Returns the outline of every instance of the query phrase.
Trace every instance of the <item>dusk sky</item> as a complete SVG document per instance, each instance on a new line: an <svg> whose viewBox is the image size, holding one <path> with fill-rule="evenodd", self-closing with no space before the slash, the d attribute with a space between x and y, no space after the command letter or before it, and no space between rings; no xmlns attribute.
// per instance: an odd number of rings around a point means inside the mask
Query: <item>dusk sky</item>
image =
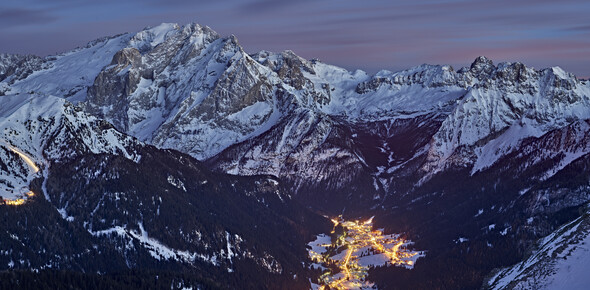
<svg viewBox="0 0 590 290"><path fill-rule="evenodd" d="M184 24L194 22L209 26L222 35L235 34L246 51L255 52L263 49L273 51L292 50L304 58L318 58L325 62L352 70L358 68L373 73L380 69L400 70L424 63L453 65L457 68L468 64L479 55L486 55L497 63L501 61L520 61L537 68L559 66L581 77L590 77L590 1L502 0L489 1L433 0L396 1L376 0L359 1L337 0L302 0L296 1L274 0L208 0L204 1L184 0L136 0L132 1L112 0L95 1L79 0L5 0L0 3L0 52L45 55L62 52L84 44L98 37L136 31L165 22Z"/></svg>

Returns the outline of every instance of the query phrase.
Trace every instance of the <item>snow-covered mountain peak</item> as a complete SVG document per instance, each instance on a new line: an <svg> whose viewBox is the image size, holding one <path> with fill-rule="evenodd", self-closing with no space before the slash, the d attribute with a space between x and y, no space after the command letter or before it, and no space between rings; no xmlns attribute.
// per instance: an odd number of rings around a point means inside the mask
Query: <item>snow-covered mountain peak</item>
<svg viewBox="0 0 590 290"><path fill-rule="evenodd" d="M589 118L590 114L590 87L583 84L572 74L568 74L557 68L536 70L518 62L514 63L504 62L494 67L488 59L477 59L468 74L484 71L489 76L482 79L480 74L465 96L460 101L454 110L443 123L438 132L434 135L427 162L424 169L429 172L436 172L449 164L470 166L475 163L474 171L480 170L491 165L502 156L517 148L522 140L528 137L538 137L550 131L567 125L576 120Z"/></svg>
<svg viewBox="0 0 590 290"><path fill-rule="evenodd" d="M339 102L345 104L349 111L345 114L356 119L363 120L379 120L420 115L436 110L444 113L453 108L456 100L462 97L466 92L466 83L463 79L463 75L455 71L451 66L431 65L424 64L410 69L393 73L388 71L382 71L372 77L365 77L357 75L357 83L354 89L355 95L349 95L345 98L337 98Z"/></svg>
<svg viewBox="0 0 590 290"><path fill-rule="evenodd" d="M284 82L297 90L301 90L307 85L304 83L308 82L310 77L305 77L304 72L313 76L316 74L313 68L313 63L297 55L292 50L287 50L280 53L274 53L266 51L261 51L252 55L253 59L277 73L278 77ZM308 89L314 89L308 85Z"/></svg>
<svg viewBox="0 0 590 290"><path fill-rule="evenodd" d="M25 78L35 71L41 69L43 63L43 59L37 56L31 55L0 54L0 95L9 90L9 85L17 81Z"/></svg>
<svg viewBox="0 0 590 290"><path fill-rule="evenodd" d="M192 23L182 26L175 23L164 23L152 28L148 28L135 34L129 41L128 47L133 47L139 50L142 55L154 50L157 46L161 45L164 46L162 50L178 49L178 46L186 46L189 44L194 46L194 50L198 51L209 43L221 37L221 36L210 28L196 23Z"/></svg>
<svg viewBox="0 0 590 290"><path fill-rule="evenodd" d="M117 131L108 123L84 112L80 107L76 106L64 99L53 96L31 94L26 96L20 95L2 96L6 108L0 111L0 127L1 131L0 138L38 161L43 162L47 159L55 161L64 158L71 158L80 153L90 152L97 153L104 152L119 153L131 159L131 154L120 144L130 144L136 142L133 138Z"/></svg>
<svg viewBox="0 0 590 290"><path fill-rule="evenodd" d="M529 77L535 77L539 74L534 68L530 68L522 63L518 62L513 63L511 62L502 62L497 65L494 76L492 78L495 76L498 80L506 84L510 85L527 81Z"/></svg>
<svg viewBox="0 0 590 290"><path fill-rule="evenodd" d="M275 71L281 70L285 65L290 66L296 65L300 67L304 70L312 74L315 74L312 67L312 61L307 60L299 56L289 49L279 53L275 53L263 50L255 54L251 55L253 59Z"/></svg>
<svg viewBox="0 0 590 290"><path fill-rule="evenodd" d="M419 66L393 74L394 83L402 85L420 84L427 87L454 86L459 85L459 77L451 65L434 65L424 64Z"/></svg>
<svg viewBox="0 0 590 290"><path fill-rule="evenodd" d="M572 74L565 71L561 68L557 66L553 67L550 68L550 69L553 74L554 75L561 79L565 79L564 80L568 79L575 78L575 75Z"/></svg>
<svg viewBox="0 0 590 290"><path fill-rule="evenodd" d="M572 74L564 71L558 67L553 67L540 70L537 70L520 62L502 62L496 65L489 59L485 57L478 57L469 68L462 68L458 73L463 74L468 86L472 86L495 90L498 89L508 92L510 91L524 93L527 91L533 91L539 89L538 84L541 88L549 86L558 88L564 86L568 89L574 88L580 81Z"/></svg>
<svg viewBox="0 0 590 290"><path fill-rule="evenodd" d="M367 83L361 83L358 89L359 93L365 93L368 91L364 87L369 86L373 88L377 88L382 85L396 85L400 86L405 85L411 85L418 84L427 87L453 86L458 84L459 77L451 65L437 65L423 64L415 67L397 72L393 72L385 70L381 70L374 76L372 80Z"/></svg>
<svg viewBox="0 0 590 290"><path fill-rule="evenodd" d="M177 148L199 158L209 157L213 154L250 134L267 121L276 106L273 100L275 87L280 81L271 71L246 54L235 36L222 37L207 27L192 23L181 28L173 25L164 24L156 28L138 33L129 45L115 54L110 65L104 67L88 90L88 99L83 105L88 112L110 121L119 129L158 146ZM207 144L196 143L193 138L197 138ZM173 130L178 138L170 136ZM216 136L213 140L209 133Z"/></svg>
<svg viewBox="0 0 590 290"><path fill-rule="evenodd" d="M488 58L484 56L479 56L474 60L470 66L469 71L475 75L480 75L478 74L484 73L488 76L495 68L493 61Z"/></svg>
<svg viewBox="0 0 590 290"><path fill-rule="evenodd" d="M178 24L174 23L163 23L157 26L149 28L149 27L137 33L130 39L129 44L130 46L134 47L143 52L152 49L156 46L162 43L172 34L178 33L180 28Z"/></svg>

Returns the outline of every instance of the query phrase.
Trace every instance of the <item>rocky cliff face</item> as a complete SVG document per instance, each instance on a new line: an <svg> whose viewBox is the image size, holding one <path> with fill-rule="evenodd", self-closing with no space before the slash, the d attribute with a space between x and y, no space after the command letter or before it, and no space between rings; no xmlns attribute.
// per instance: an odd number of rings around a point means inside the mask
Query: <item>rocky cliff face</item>
<svg viewBox="0 0 590 290"><path fill-rule="evenodd" d="M3 81L5 83L14 83L15 81L23 79L30 75L33 72L42 68L43 62L39 57L32 55L20 55L4 54L0 54L0 81ZM2 87L6 88L7 86Z"/></svg>
<svg viewBox="0 0 590 290"><path fill-rule="evenodd" d="M429 151L427 162L424 167L425 171L437 171L446 166L472 166L474 172L490 166L500 157L518 148L523 139L533 136L538 137L548 132L568 125L577 120L588 118L590 114L589 99L590 91L586 83L578 80L573 76L556 67L539 71L526 67L520 63L506 63L494 66L480 58L472 66L468 73L479 73L477 81L444 122L433 138L432 146ZM480 70L486 75L482 77Z"/></svg>
<svg viewBox="0 0 590 290"><path fill-rule="evenodd" d="M109 120L119 129L157 146L181 150L201 159L209 157L236 142L243 140L269 121L272 114L276 111L274 99L276 90L270 77L270 71L256 62L245 53L234 36L223 38L209 28L194 24L182 27L164 24L158 27L142 31L131 38L126 47L115 54L110 64L101 71L88 91L88 98L84 104L87 111Z"/></svg>

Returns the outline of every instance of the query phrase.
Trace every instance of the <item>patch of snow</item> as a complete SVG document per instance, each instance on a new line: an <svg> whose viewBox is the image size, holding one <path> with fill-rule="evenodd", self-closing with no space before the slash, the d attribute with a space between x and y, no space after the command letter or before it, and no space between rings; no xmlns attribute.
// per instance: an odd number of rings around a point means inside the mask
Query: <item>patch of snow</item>
<svg viewBox="0 0 590 290"><path fill-rule="evenodd" d="M455 239L455 243L463 243L468 241L470 240L464 237L459 237L456 241Z"/></svg>
<svg viewBox="0 0 590 290"><path fill-rule="evenodd" d="M308 251L313 251L313 252L318 254L322 254L327 251L327 247L324 245L330 245L331 243L331 238L329 235L323 234L319 234L321 235L317 235L315 240L307 244L312 248Z"/></svg>
<svg viewBox="0 0 590 290"><path fill-rule="evenodd" d="M556 66L557 67L552 67L551 70L554 75L564 80L568 79L570 78L566 72L562 69L561 68Z"/></svg>
<svg viewBox="0 0 590 290"><path fill-rule="evenodd" d="M588 153L586 150L579 150L581 151L571 152L563 152L565 156L560 160L558 164L546 172L540 179L542 180L546 180L553 176L558 172L574 161Z"/></svg>
<svg viewBox="0 0 590 290"><path fill-rule="evenodd" d="M471 172L472 176L475 173L491 166L501 157L509 153L518 148L522 140L528 137L539 137L545 133L539 128L525 123L524 125L518 124L511 126L502 134L476 150L477 158Z"/></svg>
<svg viewBox="0 0 590 290"><path fill-rule="evenodd" d="M174 260L193 264L197 259L211 264L215 266L220 266L216 255L210 256L202 254L174 249L167 246L155 239L149 237L147 232L145 230L142 223L137 224L141 232L137 232L133 230L128 230L122 227L118 226L109 229L97 231L88 230L89 233L98 237L105 235L117 234L119 236L131 238L139 240L142 246L148 250L152 257L158 260Z"/></svg>
<svg viewBox="0 0 590 290"><path fill-rule="evenodd" d="M69 222L73 222L74 221L74 217L72 216L68 216L68 215L65 208L67 207L67 203L63 208L57 209L63 219Z"/></svg>
<svg viewBox="0 0 590 290"><path fill-rule="evenodd" d="M168 183L179 189L181 189L185 192L187 191L185 187L183 182L180 179L175 177L171 175L168 175L167 179Z"/></svg>
<svg viewBox="0 0 590 290"><path fill-rule="evenodd" d="M519 191L519 195L521 195L521 196L527 193L531 188L532 187L527 187L529 188L521 189L523 190Z"/></svg>

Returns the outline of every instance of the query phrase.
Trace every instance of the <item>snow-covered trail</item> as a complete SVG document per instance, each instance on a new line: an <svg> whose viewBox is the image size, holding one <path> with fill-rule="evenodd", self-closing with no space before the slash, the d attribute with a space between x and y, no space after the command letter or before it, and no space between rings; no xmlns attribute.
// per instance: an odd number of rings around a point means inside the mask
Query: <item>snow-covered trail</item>
<svg viewBox="0 0 590 290"><path fill-rule="evenodd" d="M40 171L39 167L36 164L33 159L23 152L17 148L11 145L4 140L0 139L0 145L4 146L19 156L28 166L30 171L27 179L29 179ZM11 205L21 205L25 203L27 198L31 197L35 195L31 190L26 188L22 188L19 192L13 194L15 198L11 199L12 198L2 198L4 204Z"/></svg>
<svg viewBox="0 0 590 290"><path fill-rule="evenodd" d="M39 170L39 168L31 158L27 155L17 148L11 145L5 141L0 139L0 143L4 144L5 146L15 153L19 155L24 162L29 166L33 174L37 173Z"/></svg>

